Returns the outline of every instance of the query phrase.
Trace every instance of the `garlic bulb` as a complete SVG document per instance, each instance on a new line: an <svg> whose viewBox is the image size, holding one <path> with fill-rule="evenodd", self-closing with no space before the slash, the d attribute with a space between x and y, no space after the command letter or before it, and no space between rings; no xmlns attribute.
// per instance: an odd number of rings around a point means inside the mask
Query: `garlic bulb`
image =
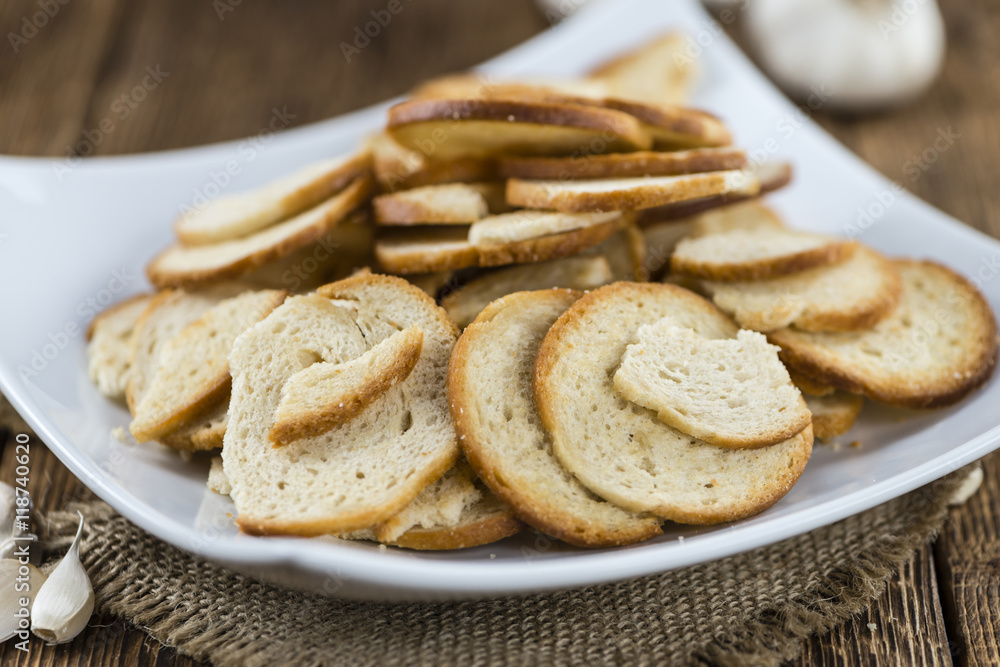
<svg viewBox="0 0 1000 667"><path fill-rule="evenodd" d="M0 597L0 644L17 635L23 640L28 640L29 619L33 601L46 579L45 575L32 565L21 563L13 559L2 559L0 563L0 586L4 592Z"/></svg>
<svg viewBox="0 0 1000 667"><path fill-rule="evenodd" d="M754 0L744 4L744 26L752 47L762 66L775 81L793 96L843 109L864 109L896 104L916 97L930 85L941 67L945 46L944 24L936 0Z"/></svg>
<svg viewBox="0 0 1000 667"><path fill-rule="evenodd" d="M36 596L31 615L31 631L50 644L60 644L71 640L83 630L93 613L95 599L92 585L79 557L79 549L84 523L81 513L79 528L67 553L48 577Z"/></svg>

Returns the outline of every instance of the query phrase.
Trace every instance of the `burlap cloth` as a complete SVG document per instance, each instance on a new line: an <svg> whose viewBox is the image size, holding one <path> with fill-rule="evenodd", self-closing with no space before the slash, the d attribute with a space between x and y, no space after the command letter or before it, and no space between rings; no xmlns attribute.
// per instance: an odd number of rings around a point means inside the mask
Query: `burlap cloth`
<svg viewBox="0 0 1000 667"><path fill-rule="evenodd" d="M866 609L884 589L885 579L941 528L949 500L968 472L964 469L916 491L841 522L777 544L715 562L615 584L559 593L490 601L397 604L344 601L287 590L237 574L169 546L137 528L101 502L75 504L88 518L82 556L93 582L100 611L123 617L181 653L220 665L486 665L490 664L769 665L798 656L804 639ZM78 521L74 512L49 512L46 557L54 559L66 548Z"/></svg>

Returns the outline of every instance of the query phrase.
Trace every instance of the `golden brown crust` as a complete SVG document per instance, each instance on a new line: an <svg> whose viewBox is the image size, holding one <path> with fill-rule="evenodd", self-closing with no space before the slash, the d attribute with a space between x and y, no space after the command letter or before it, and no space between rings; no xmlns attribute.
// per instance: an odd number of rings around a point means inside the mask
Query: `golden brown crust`
<svg viewBox="0 0 1000 667"><path fill-rule="evenodd" d="M628 223L628 219L624 216L606 222L566 232L508 243L475 245L469 242L461 243L462 236L467 236L467 230L462 229L439 231L435 230L427 239L427 248L421 248L413 244L408 252L401 252L393 246L412 243L411 239L419 239L426 233L422 230L410 234L408 230L385 235L376 242L376 257L383 268L393 273L408 274L430 273L479 266L487 267L515 263L537 262L571 255L604 241ZM444 241L451 242L447 247L441 248L433 245Z"/></svg>
<svg viewBox="0 0 1000 667"><path fill-rule="evenodd" d="M819 397L827 396L835 392L835 388L825 384L815 379L805 375L791 368L788 368L789 375L792 381L800 390L804 394Z"/></svg>
<svg viewBox="0 0 1000 667"><path fill-rule="evenodd" d="M502 177L541 180L563 180L671 175L738 169L746 167L746 156L742 149L726 147L667 152L639 151L635 152L566 157L500 157L499 172Z"/></svg>
<svg viewBox="0 0 1000 667"><path fill-rule="evenodd" d="M560 183L549 181L530 181L509 178L507 186L507 201L514 205L532 208L551 209L567 212L592 212L645 209L670 203L717 195L733 190L736 177L733 171L688 174L681 180L665 184L657 183L652 176L649 183L636 182L632 179L620 189L615 190L575 191L562 188ZM752 181L748 181L746 187L749 192L753 190Z"/></svg>
<svg viewBox="0 0 1000 667"><path fill-rule="evenodd" d="M761 280L789 275L817 267L838 263L847 259L855 252L859 244L855 240L831 240L828 244L784 255L751 261L735 262L706 262L693 259L677 252L671 255L671 270L676 273L699 279L730 282Z"/></svg>
<svg viewBox="0 0 1000 667"><path fill-rule="evenodd" d="M125 299L108 307L94 316L94 317L88 325L85 334L85 341L88 342L92 339L95 329L101 320L113 315L122 309L138 301L151 298L155 296L147 293L141 293Z"/></svg>
<svg viewBox="0 0 1000 667"><path fill-rule="evenodd" d="M779 355L784 363L799 372L842 391L864 395L876 401L893 406L921 409L944 407L956 403L988 380L997 362L998 340L996 319L988 303L978 290L963 277L936 262L909 260L895 260L897 265L923 268L931 272L937 272L952 284L951 298L969 307L981 325L978 329L961 332L975 353L967 356L964 364L932 386L925 383L908 384L889 378L866 374L860 369L842 365L836 355L829 353L821 346L813 344L790 328L776 331L768 335L769 339L781 348Z"/></svg>
<svg viewBox="0 0 1000 667"><path fill-rule="evenodd" d="M593 525L569 525L566 515L557 508L538 500L537 489L526 490L512 486L498 475L496 467L489 463L474 400L478 388L471 385L465 369L470 359L471 350L484 338L486 325L502 310L518 300L566 296L567 307L584 293L566 289L552 289L527 292L517 292L489 304L465 330L454 348L448 371L448 391L451 414L459 439L459 443L470 465L484 484L525 522L547 534L577 546L592 548L619 546L643 541L663 533L658 522L651 520L631 526L634 530L609 533L595 529Z"/></svg>
<svg viewBox="0 0 1000 667"><path fill-rule="evenodd" d="M419 359L422 350L423 332L416 326L400 333L405 337L403 350L384 374L371 378L371 382L357 388L354 395L339 398L334 402L329 402L321 408L304 413L297 413L294 419L288 420L278 419L267 435L273 446L283 446L305 438L318 436L355 417L392 387L408 377Z"/></svg>
<svg viewBox="0 0 1000 667"><path fill-rule="evenodd" d="M366 174L357 179L334 197L342 199L342 203L313 224L293 235L280 239L273 245L250 252L235 259L207 268L171 271L161 266L171 254L185 252L186 248L180 245L171 246L152 260L146 270L148 278L157 288L173 287L198 288L226 280L237 278L268 263L286 256L320 237L347 217L353 211L367 202L374 190L374 182L371 176ZM241 242L252 239L253 235L218 244ZM256 233L263 234L272 231L272 226ZM195 246L200 251L213 246Z"/></svg>
<svg viewBox="0 0 1000 667"><path fill-rule="evenodd" d="M180 290L168 289L155 294L135 323L129 346L129 365L133 368L135 361L136 349L139 344L139 338L146 322L153 312L165 302L176 297ZM133 376L127 383L125 393L126 402L131 416L135 416L136 403L137 381Z"/></svg>
<svg viewBox="0 0 1000 667"><path fill-rule="evenodd" d="M208 451L222 448L228 421L225 414L228 410L230 395L225 395L220 400L208 413L202 416L204 423L199 425L195 422L188 422L176 430L158 439L160 444L175 450L193 452Z"/></svg>
<svg viewBox="0 0 1000 667"><path fill-rule="evenodd" d="M448 550L468 548L492 543L521 532L524 526L510 511L503 511L474 522L462 525L454 528L440 529L411 528L393 542L387 544L415 550Z"/></svg>

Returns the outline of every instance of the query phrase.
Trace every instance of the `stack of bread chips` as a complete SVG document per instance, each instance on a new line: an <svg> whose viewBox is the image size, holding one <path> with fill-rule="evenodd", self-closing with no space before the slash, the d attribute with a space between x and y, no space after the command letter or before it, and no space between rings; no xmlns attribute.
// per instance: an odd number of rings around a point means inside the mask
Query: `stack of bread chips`
<svg viewBox="0 0 1000 667"><path fill-rule="evenodd" d="M209 487L232 498L241 530L258 535L333 536L416 549L455 549L487 544L531 527L580 547L609 547L659 536L664 521L704 525L750 517L779 500L799 478L810 456L814 437L831 438L851 428L866 397L889 404L924 408L953 403L987 379L997 359L996 323L986 302L968 282L935 263L889 260L859 243L790 229L759 198L791 180L787 164L750 165L720 118L682 105L694 71L677 55L686 39L670 34L579 79L502 81L468 73L434 79L389 110L387 127L356 154L315 163L255 190L223 196L175 221L176 243L152 259L146 271L157 292L132 298L98 315L88 330L89 374L102 393L127 404L136 441L156 441L188 457L212 452Z"/></svg>

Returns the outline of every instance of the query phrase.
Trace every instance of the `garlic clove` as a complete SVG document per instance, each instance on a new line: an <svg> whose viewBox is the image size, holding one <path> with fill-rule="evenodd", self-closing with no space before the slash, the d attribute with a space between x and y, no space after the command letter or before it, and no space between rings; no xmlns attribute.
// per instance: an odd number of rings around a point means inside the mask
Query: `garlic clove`
<svg viewBox="0 0 1000 667"><path fill-rule="evenodd" d="M93 612L95 599L91 582L79 558L79 547L84 524L84 517L80 513L80 524L75 537L67 553L49 575L36 596L31 615L31 631L51 645L70 641L85 628Z"/></svg>
<svg viewBox="0 0 1000 667"><path fill-rule="evenodd" d="M45 575L32 565L24 564L12 559L2 559L0 563L0 587L5 592L0 597L0 644L17 635L26 640L30 624L29 619L33 601L46 579Z"/></svg>

